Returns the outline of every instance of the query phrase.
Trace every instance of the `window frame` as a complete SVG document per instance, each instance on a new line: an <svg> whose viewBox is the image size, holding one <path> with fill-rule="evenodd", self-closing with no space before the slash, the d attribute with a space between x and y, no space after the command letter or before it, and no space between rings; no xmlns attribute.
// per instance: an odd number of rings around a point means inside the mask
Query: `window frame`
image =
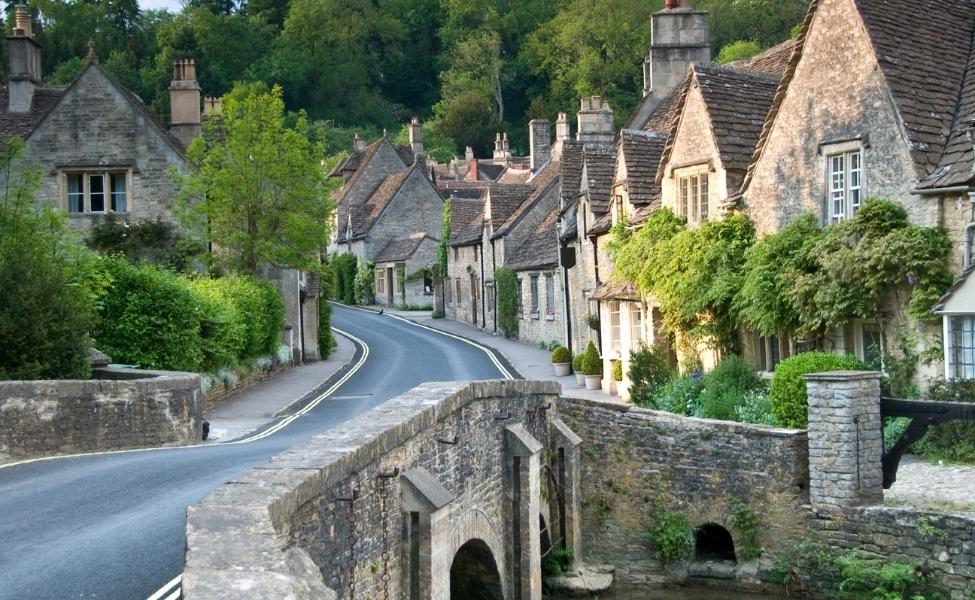
<svg viewBox="0 0 975 600"><path fill-rule="evenodd" d="M621 325L621 302L617 300L613 300L609 302L608 310L609 312L609 327L610 349L616 356L620 356L622 352Z"/></svg>
<svg viewBox="0 0 975 600"><path fill-rule="evenodd" d="M133 192L132 167L65 167L58 170L61 208L72 218L80 218L85 216L115 214L125 215L133 212L132 200ZM96 178L101 179L101 210L92 210L92 199L93 195L91 182ZM72 197L80 196L81 210L72 210ZM72 192L71 185L74 178L81 183L80 192ZM123 180L122 190L118 191L115 184L121 176ZM116 210L120 195L124 204L124 210Z"/></svg>
<svg viewBox="0 0 975 600"><path fill-rule="evenodd" d="M950 364L946 376L952 379L966 379L975 378L975 314L962 313L945 315L948 332L947 338L949 345L947 355ZM967 335L967 341L970 345L962 345L957 343L962 335ZM963 324L967 322L968 328L959 328L958 323ZM958 360L966 358L968 360Z"/></svg>
<svg viewBox="0 0 975 600"><path fill-rule="evenodd" d="M531 308L531 314L533 318L537 318L540 313L540 305L539 282L540 274L536 273L529 274L530 280Z"/></svg>
<svg viewBox="0 0 975 600"><path fill-rule="evenodd" d="M556 301L555 285L555 281L553 273L545 273L545 280L546 306L546 319L553 320L556 313L556 309L555 305Z"/></svg>
<svg viewBox="0 0 975 600"><path fill-rule="evenodd" d="M683 219L689 225L698 225L711 219L711 211L710 204L711 197L710 174L710 168L708 164L699 164L675 170L674 176L677 184L677 216Z"/></svg>
<svg viewBox="0 0 975 600"><path fill-rule="evenodd" d="M822 146L821 151L824 157L824 186L822 220L824 225L836 224L853 218L863 205L865 196L864 173L864 145L858 140L831 144Z"/></svg>

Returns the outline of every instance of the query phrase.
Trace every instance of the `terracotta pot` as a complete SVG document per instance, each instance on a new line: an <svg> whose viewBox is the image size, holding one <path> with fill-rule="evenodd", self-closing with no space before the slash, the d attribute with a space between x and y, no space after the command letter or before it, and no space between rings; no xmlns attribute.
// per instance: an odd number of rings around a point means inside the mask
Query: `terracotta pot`
<svg viewBox="0 0 975 600"><path fill-rule="evenodd" d="M585 375L585 384L587 390L597 390L601 389L601 384L602 374L597 374L595 375Z"/></svg>
<svg viewBox="0 0 975 600"><path fill-rule="evenodd" d="M555 375L559 377L566 376L570 375L571 371L571 363L567 362L563 363L553 363Z"/></svg>

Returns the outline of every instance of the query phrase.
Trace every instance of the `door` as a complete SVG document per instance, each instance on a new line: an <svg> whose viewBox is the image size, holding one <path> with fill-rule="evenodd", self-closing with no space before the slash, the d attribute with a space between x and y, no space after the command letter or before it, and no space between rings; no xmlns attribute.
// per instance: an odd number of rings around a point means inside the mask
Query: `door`
<svg viewBox="0 0 975 600"><path fill-rule="evenodd" d="M387 294L387 306L394 307L394 281L393 268L388 267L386 270L387 286L386 284Z"/></svg>

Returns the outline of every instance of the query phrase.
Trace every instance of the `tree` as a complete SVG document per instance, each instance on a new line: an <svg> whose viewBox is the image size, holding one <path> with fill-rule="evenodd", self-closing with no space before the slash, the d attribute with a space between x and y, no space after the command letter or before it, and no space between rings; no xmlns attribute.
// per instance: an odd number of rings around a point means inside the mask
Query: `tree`
<svg viewBox="0 0 975 600"><path fill-rule="evenodd" d="M90 376L89 329L93 318L92 305L85 285L78 281L77 263L79 248L67 235L62 215L47 207L37 207L34 198L40 174L28 165L23 165L23 142L7 139L0 142L0 250L0 347L0 379L81 379Z"/></svg>
<svg viewBox="0 0 975 600"><path fill-rule="evenodd" d="M740 40L723 46L714 62L718 64L726 64L732 62L750 58L760 53L763 49L757 42L750 40Z"/></svg>
<svg viewBox="0 0 975 600"><path fill-rule="evenodd" d="M223 100L222 118L209 121L204 136L193 141L187 153L195 171L182 179L180 194L187 222L199 232L206 231L209 238L219 249L213 253L215 259L237 272L253 274L265 264L313 270L317 269L319 253L328 241L331 205L325 193L324 175L320 163L322 151L320 146L309 141L307 117L300 113L293 128L286 128L282 88L276 86L269 91L264 86L238 84Z"/></svg>
<svg viewBox="0 0 975 600"><path fill-rule="evenodd" d="M477 157L490 154L495 133L499 130L500 124L494 114L489 99L472 91L458 96L451 101L439 103L436 108L437 118L434 124L435 131L448 138L455 140L459 148L471 145Z"/></svg>

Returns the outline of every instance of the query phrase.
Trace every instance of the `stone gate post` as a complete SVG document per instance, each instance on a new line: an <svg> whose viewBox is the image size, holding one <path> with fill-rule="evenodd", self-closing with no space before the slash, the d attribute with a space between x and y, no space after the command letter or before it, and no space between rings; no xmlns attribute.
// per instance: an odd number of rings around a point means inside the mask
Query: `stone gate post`
<svg viewBox="0 0 975 600"><path fill-rule="evenodd" d="M552 423L553 439L556 451L557 475L561 493L558 499L559 531L563 538L563 548L571 551L574 563L582 562L581 505L581 438L577 435L560 419L554 419Z"/></svg>
<svg viewBox="0 0 975 600"><path fill-rule="evenodd" d="M510 562L512 589L512 600L541 600L541 561L539 519L540 509L540 456L543 446L520 423L505 427L506 448L511 467L512 479L510 492L512 528L512 558Z"/></svg>
<svg viewBox="0 0 975 600"><path fill-rule="evenodd" d="M805 375L808 397L808 429L810 488L810 500L813 505L839 507L875 504L883 502L882 471L882 426L880 414L880 372L845 371L817 373Z"/></svg>

